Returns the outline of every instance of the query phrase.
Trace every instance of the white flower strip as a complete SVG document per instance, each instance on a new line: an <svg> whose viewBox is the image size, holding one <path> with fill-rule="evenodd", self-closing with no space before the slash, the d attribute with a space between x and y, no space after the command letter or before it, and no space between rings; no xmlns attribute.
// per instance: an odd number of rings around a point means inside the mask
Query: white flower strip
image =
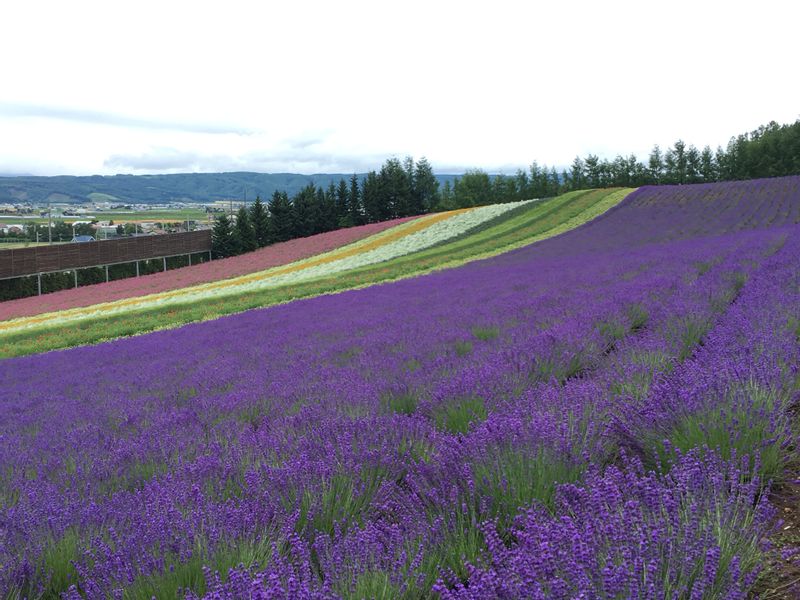
<svg viewBox="0 0 800 600"><path fill-rule="evenodd" d="M366 266L379 263L427 248L458 236L483 223L531 201L498 204L474 208L467 211L455 213L452 217L439 221L427 227L375 248L320 264L313 264L316 259L329 254L343 253L343 250L365 245L368 241L384 236L397 228L391 229L334 251L264 271L256 276L243 276L244 281L239 284L227 279L225 286L206 284L190 287L165 297L161 294L139 297L133 306L125 301L114 302L80 309L73 314L52 313L52 317L31 323L20 323L19 327L5 329L2 333L7 333L65 323L137 310L141 310L235 295L246 292L289 285L329 276ZM310 267L280 273L304 263L312 263Z"/></svg>
<svg viewBox="0 0 800 600"><path fill-rule="evenodd" d="M224 290L226 295L233 291L240 292L308 281L375 264L428 248L434 245L460 235L481 224L529 201L501 204L480 207L456 215L422 230L410 234L390 243L368 251L327 263L249 283Z"/></svg>

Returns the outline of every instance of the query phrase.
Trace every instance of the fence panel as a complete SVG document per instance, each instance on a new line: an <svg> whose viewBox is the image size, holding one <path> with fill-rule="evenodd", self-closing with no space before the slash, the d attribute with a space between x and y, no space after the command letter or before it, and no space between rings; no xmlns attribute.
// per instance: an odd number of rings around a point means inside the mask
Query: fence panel
<svg viewBox="0 0 800 600"><path fill-rule="evenodd" d="M17 277L45 272L65 270L155 258L174 255L207 252L211 250L211 230L203 230L183 233L141 236L91 242L60 244L56 245L6 250L0 249L0 278Z"/></svg>

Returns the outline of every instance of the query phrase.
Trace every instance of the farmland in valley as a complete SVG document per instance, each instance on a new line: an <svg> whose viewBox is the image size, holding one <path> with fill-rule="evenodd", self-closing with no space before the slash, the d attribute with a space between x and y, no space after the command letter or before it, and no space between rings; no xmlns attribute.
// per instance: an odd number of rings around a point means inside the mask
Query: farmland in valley
<svg viewBox="0 0 800 600"><path fill-rule="evenodd" d="M767 541L779 524L769 493L793 478L797 437L793 414L800 384L800 176L772 180L573 193L545 202L521 205L464 226L417 249L283 286L246 288L202 302L182 303L3 334L4 355L96 341L99 330L117 336L422 273L426 275L296 301L111 342L0 361L0 586L12 598L54 597L319 598L746 598L769 574ZM312 256L313 268L360 255L356 251L330 260ZM419 232L421 219L398 225Z"/></svg>

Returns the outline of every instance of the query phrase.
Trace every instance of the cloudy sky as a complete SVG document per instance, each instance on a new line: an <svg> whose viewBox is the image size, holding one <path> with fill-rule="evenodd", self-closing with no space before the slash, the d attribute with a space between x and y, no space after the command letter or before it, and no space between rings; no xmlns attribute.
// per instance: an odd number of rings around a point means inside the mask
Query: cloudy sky
<svg viewBox="0 0 800 600"><path fill-rule="evenodd" d="M773 120L786 124L800 118L800 84L797 41L798 4L786 1L571 1L368 1L216 2L164 0L49 1L4 2L1 8L0 173L54 175L251 170L265 172L359 172L379 166L387 156L427 156L438 172L456 172L471 166L509 173L534 161L562 166L590 152L608 157L633 152L644 158L655 142L667 147L679 138L698 146L725 144L729 137Z"/></svg>

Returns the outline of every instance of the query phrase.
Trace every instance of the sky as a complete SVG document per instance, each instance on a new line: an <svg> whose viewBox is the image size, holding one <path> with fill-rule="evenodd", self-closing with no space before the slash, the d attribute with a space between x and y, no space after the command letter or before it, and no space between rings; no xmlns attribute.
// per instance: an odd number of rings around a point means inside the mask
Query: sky
<svg viewBox="0 0 800 600"><path fill-rule="evenodd" d="M679 138L698 147L725 145L729 138L772 121L789 124L800 117L800 84L796 28L800 20L800 2L776 1L539 1L308 1L276 2L148 0L31 1L0 4L0 174L70 175L240 171L314 173L350 173L377 169L388 156L427 158L438 173L458 173L469 167L510 174L534 161L560 167L590 153L609 158L633 153L644 160L655 143L667 148Z"/></svg>

